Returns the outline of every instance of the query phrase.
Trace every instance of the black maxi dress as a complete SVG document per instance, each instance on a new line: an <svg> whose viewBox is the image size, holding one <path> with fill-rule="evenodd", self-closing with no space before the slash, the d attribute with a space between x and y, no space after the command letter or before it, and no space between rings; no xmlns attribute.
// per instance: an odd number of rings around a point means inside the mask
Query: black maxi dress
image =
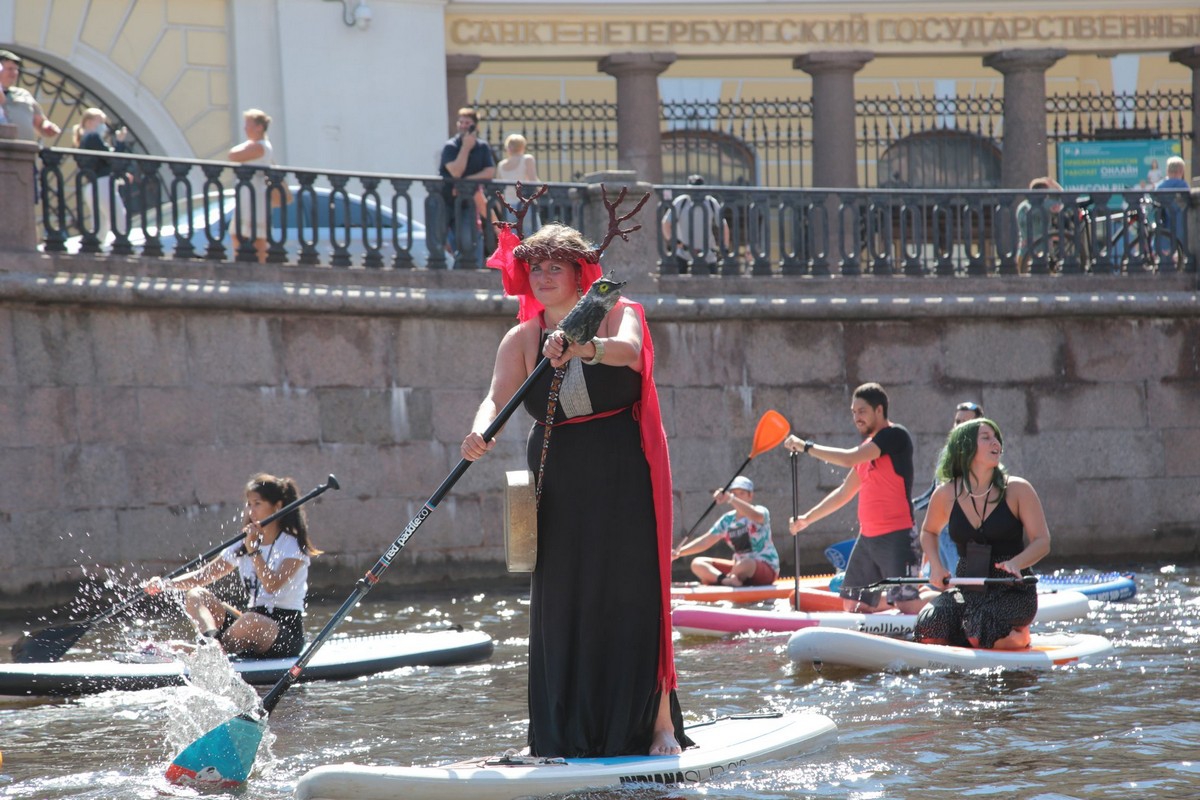
<svg viewBox="0 0 1200 800"><path fill-rule="evenodd" d="M546 757L600 757L648 753L659 700L657 677L661 591L656 528L650 474L632 407L640 398L642 375L626 367L581 365L594 413L567 424L560 402L547 451L538 514L538 551L531 587L529 673L530 753ZM534 419L527 446L529 468L537 479L552 372L548 372L523 403ZM686 744L678 702L672 690L671 705L678 742Z"/></svg>

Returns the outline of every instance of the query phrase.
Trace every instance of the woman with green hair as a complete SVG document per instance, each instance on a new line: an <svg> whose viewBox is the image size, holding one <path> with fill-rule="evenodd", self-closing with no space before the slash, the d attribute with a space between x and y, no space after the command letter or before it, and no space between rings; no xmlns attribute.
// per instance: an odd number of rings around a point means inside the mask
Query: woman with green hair
<svg viewBox="0 0 1200 800"><path fill-rule="evenodd" d="M952 570L956 577L1006 577L1032 574L1030 568L1050 552L1050 539L1043 508L1035 490L1025 479L1009 475L999 461L1003 451L1002 435L996 422L982 417L962 424L951 430L938 467L939 486L932 495L921 530L921 543L930 567L930 585L944 592L921 611L915 626L915 638L920 642L1012 650L1024 649L1030 644L1029 627L1037 611L1036 588L1022 584L948 589ZM943 564L938 551L938 534L946 523L959 555L957 565Z"/></svg>

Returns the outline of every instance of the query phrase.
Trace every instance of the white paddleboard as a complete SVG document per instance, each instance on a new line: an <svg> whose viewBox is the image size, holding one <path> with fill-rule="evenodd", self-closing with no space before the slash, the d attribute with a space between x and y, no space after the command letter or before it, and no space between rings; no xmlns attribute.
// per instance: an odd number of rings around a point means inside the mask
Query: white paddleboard
<svg viewBox="0 0 1200 800"><path fill-rule="evenodd" d="M300 778L294 796L300 800L463 800L503 800L572 791L587 788L615 788L632 784L697 784L748 764L810 753L834 743L837 727L827 716L812 714L772 714L728 717L687 727L687 733L697 744L677 756L627 756L607 758L555 759L552 763L506 764L496 757L436 767L394 767L347 764L320 766Z"/></svg>
<svg viewBox="0 0 1200 800"><path fill-rule="evenodd" d="M827 664L873 670L896 671L924 669L949 669L966 670L996 668L1017 669L1044 669L1105 657L1112 649L1112 643L1104 637L1087 634L1032 634L1032 646L1029 650L1009 651L924 644L861 632L831 628L816 627L799 630L790 637L787 648L789 658L799 666Z"/></svg>
<svg viewBox="0 0 1200 800"><path fill-rule="evenodd" d="M814 626L833 627L891 636L904 635L912 631L917 616L912 614L903 614L896 610L867 614L836 611L822 612L795 612L790 610L750 609L697 604L676 606L672 612L673 627L683 635L704 636L721 636L753 632L786 633ZM1086 616L1090 610L1089 598L1079 592L1057 592L1038 595L1038 611L1034 622L1046 622L1072 620Z"/></svg>
<svg viewBox="0 0 1200 800"><path fill-rule="evenodd" d="M495 646L490 636L480 631L439 630L430 632L382 634L334 638L325 643L301 674L299 681L348 679L409 666L430 666L468 663L488 659ZM171 659L150 663L132 663L128 660L106 659L100 660L0 664L0 695L78 695L114 690L142 690L184 684L189 668L182 660ZM230 663L245 681L255 685L273 685L294 664L295 658L276 659L235 659Z"/></svg>
<svg viewBox="0 0 1200 800"><path fill-rule="evenodd" d="M1071 591L1080 592L1091 600L1106 601L1121 601L1133 598L1138 590L1132 573L1109 572L1105 573L1067 572L1060 571L1049 575L1039 575L1038 592Z"/></svg>

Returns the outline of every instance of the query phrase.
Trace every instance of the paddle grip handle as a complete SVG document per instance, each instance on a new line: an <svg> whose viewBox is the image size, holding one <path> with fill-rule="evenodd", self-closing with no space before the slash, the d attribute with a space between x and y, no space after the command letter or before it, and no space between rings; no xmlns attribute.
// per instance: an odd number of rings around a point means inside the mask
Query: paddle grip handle
<svg viewBox="0 0 1200 800"><path fill-rule="evenodd" d="M1035 585L1038 581L1037 576L1033 575L1028 576L998 577L961 577L951 578L949 586L1021 585ZM931 579L927 577L892 578L879 581L862 588L870 589L882 586L893 585L934 585Z"/></svg>

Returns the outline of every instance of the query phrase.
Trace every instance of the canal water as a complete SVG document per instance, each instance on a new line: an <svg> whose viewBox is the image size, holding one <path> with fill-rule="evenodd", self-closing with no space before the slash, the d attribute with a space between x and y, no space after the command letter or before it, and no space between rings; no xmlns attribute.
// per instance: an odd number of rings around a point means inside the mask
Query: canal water
<svg viewBox="0 0 1200 800"><path fill-rule="evenodd" d="M781 798L1020 798L1030 800L1200 796L1200 567L1157 565L1136 570L1139 594L1130 602L1095 604L1087 620L1052 627L1106 635L1115 643L1115 654L1100 663L1057 668L1048 672L913 673L893 674L796 668L785 657L786 636L754 636L722 640L677 639L677 660L684 711L691 718L767 710L812 711L829 715L839 726L838 744L813 756L758 766L697 787L655 792L595 792L582 795L594 800L640 797L770 800ZM527 605L523 594L510 590L471 593L462 590L414 596L405 601L367 602L343 626L349 633L425 630L452 624L489 632L497 646L487 662L455 667L406 669L359 680L292 687L269 720L269 752L260 752L255 773L243 792L205 796L258 800L288 799L299 776L319 765L349 761L377 764L428 765L501 752L524 743ZM237 713L235 683L213 693L197 687L110 693L73 700L0 698L0 798L188 798L196 793L165 784L162 770L181 746ZM97 651L120 645L117 631L86 640ZM313 608L309 626L312 631L334 611L333 606ZM243 683L238 702L254 702ZM8 659L9 636L0 659Z"/></svg>

